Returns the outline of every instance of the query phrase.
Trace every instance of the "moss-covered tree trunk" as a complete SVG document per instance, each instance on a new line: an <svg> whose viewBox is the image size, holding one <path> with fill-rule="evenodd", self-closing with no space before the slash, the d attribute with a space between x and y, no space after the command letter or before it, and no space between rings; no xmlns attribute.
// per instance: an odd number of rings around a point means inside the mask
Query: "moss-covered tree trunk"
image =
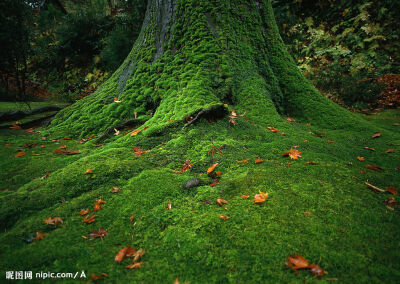
<svg viewBox="0 0 400 284"><path fill-rule="evenodd" d="M298 117L308 121L317 120L325 127L342 127L354 119L352 115L321 96L302 75L284 46L278 31L270 0L219 0L215 1L171 0L149 0L146 16L139 36L130 53L122 65L98 91L61 112L52 123L50 129L56 133L65 133L81 136L100 133L125 121L136 118L154 130L165 127L174 122L184 123L186 117L195 115L203 109L210 109L221 114L227 105L241 112L246 111L248 117L254 121L266 122L283 114ZM118 97L119 104L113 100Z"/></svg>

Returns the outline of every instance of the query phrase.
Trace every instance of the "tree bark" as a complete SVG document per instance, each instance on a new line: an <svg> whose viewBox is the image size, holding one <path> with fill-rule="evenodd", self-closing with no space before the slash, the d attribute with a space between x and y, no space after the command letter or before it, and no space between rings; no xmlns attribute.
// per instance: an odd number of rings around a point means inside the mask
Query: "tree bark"
<svg viewBox="0 0 400 284"><path fill-rule="evenodd" d="M152 129L164 128L175 121L181 121L184 126L186 117L195 116L203 110L212 108L216 109L228 105L243 113L253 121L264 122L280 119L280 115L290 115L306 121L317 121L322 127L337 128L358 126L351 121L357 120L354 115L326 99L304 78L286 49L278 31L270 1L226 0L211 1L177 0L149 0L145 19L139 36L130 53L124 62L108 81L95 93L81 100L59 113L52 123L50 128L56 133L67 133L81 137L91 134L97 134L126 120L132 119L135 111L142 118L148 118L145 124ZM122 103L114 103L114 96Z"/></svg>

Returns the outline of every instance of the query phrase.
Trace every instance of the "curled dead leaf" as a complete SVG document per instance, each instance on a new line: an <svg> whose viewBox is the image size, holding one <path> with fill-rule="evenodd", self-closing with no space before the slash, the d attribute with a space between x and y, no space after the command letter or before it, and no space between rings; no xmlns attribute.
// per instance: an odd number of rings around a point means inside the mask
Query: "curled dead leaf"
<svg viewBox="0 0 400 284"><path fill-rule="evenodd" d="M22 152L18 152L15 156L16 158L19 157L25 156L27 154L25 152L21 151Z"/></svg>
<svg viewBox="0 0 400 284"><path fill-rule="evenodd" d="M390 148L385 151L387 153L391 153L395 151L395 149L394 148Z"/></svg>
<svg viewBox="0 0 400 284"><path fill-rule="evenodd" d="M312 274L317 275L317 279L321 279L321 278L324 274L328 274L328 272L327 272L318 265L316 264L312 264L307 267L310 269L311 273L314 273Z"/></svg>
<svg viewBox="0 0 400 284"><path fill-rule="evenodd" d="M44 219L43 222L48 225L53 225L55 226L59 224L60 222L62 225L63 221L60 217L53 217L55 218L49 217L48 219Z"/></svg>
<svg viewBox="0 0 400 284"><path fill-rule="evenodd" d="M289 156L292 159L298 160L299 157L303 157L300 154L302 153L300 152L296 149L291 148L290 151L286 152L281 155L285 156Z"/></svg>
<svg viewBox="0 0 400 284"><path fill-rule="evenodd" d="M41 231L37 231L39 232L36 232L36 235L34 239L36 241L42 240L44 237L48 236L48 233L42 233Z"/></svg>
<svg viewBox="0 0 400 284"><path fill-rule="evenodd" d="M126 247L127 248L123 248L119 250L114 259L114 261L119 263L119 265L121 261L125 258L126 254L128 248Z"/></svg>
<svg viewBox="0 0 400 284"><path fill-rule="evenodd" d="M308 262L303 256L299 255L292 255L288 257L286 263L285 261L285 265L289 266L290 269L297 273L299 272L296 270L308 268L309 264Z"/></svg>
<svg viewBox="0 0 400 284"><path fill-rule="evenodd" d="M131 263L132 264L126 266L126 268L131 269L137 269L141 268L144 263L142 262L135 262Z"/></svg>
<svg viewBox="0 0 400 284"><path fill-rule="evenodd" d="M248 163L249 159L244 159L246 160L238 161L236 162L240 164L241 163Z"/></svg>
<svg viewBox="0 0 400 284"><path fill-rule="evenodd" d="M87 169L84 174L92 174L93 172L93 170L91 169Z"/></svg>
<svg viewBox="0 0 400 284"><path fill-rule="evenodd" d="M261 159L259 158L255 160L255 164L263 163L264 161L264 159Z"/></svg>
<svg viewBox="0 0 400 284"><path fill-rule="evenodd" d="M370 147L364 147L364 149L372 151L375 151L375 149Z"/></svg>
<svg viewBox="0 0 400 284"><path fill-rule="evenodd" d="M113 193L117 193L121 191L121 188L113 186L112 189L111 193L112 192Z"/></svg>
<svg viewBox="0 0 400 284"><path fill-rule="evenodd" d="M274 127L270 126L266 128L270 129L269 130L275 133L279 132L280 130Z"/></svg>
<svg viewBox="0 0 400 284"><path fill-rule="evenodd" d="M249 195L241 195L241 198L243 199L247 199L251 196Z"/></svg>
<svg viewBox="0 0 400 284"><path fill-rule="evenodd" d="M372 136L372 138L376 138L381 137L381 133L379 132L375 132Z"/></svg>
<svg viewBox="0 0 400 284"><path fill-rule="evenodd" d="M83 216L84 215L88 214L89 210L90 209L80 209L82 210L78 213Z"/></svg>
<svg viewBox="0 0 400 284"><path fill-rule="evenodd" d="M131 136L136 136L141 130L142 129L137 129L133 131L130 135Z"/></svg>
<svg viewBox="0 0 400 284"><path fill-rule="evenodd" d="M396 195L398 194L397 189L395 186L388 186L390 187L385 187L385 190L390 193Z"/></svg>
<svg viewBox="0 0 400 284"><path fill-rule="evenodd" d="M215 163L209 167L207 171L207 175L208 174L214 171L214 170L218 165L220 163Z"/></svg>
<svg viewBox="0 0 400 284"><path fill-rule="evenodd" d="M366 169L367 168L371 170L377 171L380 172L385 170L381 167L374 165L366 165Z"/></svg>
<svg viewBox="0 0 400 284"><path fill-rule="evenodd" d="M229 202L223 199L217 199L217 203L219 206L223 206L223 205L228 203Z"/></svg>
<svg viewBox="0 0 400 284"><path fill-rule="evenodd" d="M230 217L223 215L219 215L219 218L222 220L226 220L230 219Z"/></svg>
<svg viewBox="0 0 400 284"><path fill-rule="evenodd" d="M357 159L360 161L365 161L365 158L363 157L358 156Z"/></svg>
<svg viewBox="0 0 400 284"><path fill-rule="evenodd" d="M88 224L90 224L96 221L95 218L97 216L93 215L91 216L86 217L81 221Z"/></svg>

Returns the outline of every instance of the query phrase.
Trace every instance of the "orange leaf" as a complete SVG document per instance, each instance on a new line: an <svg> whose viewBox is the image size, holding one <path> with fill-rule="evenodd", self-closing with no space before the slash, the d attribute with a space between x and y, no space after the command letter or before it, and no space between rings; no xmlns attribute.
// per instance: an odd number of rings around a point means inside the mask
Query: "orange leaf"
<svg viewBox="0 0 400 284"><path fill-rule="evenodd" d="M95 218L97 216L93 215L88 217L87 217L82 220L82 222L89 224L90 224L96 221Z"/></svg>
<svg viewBox="0 0 400 284"><path fill-rule="evenodd" d="M55 218L49 217L49 218L42 221L48 225L55 225L55 226L60 223L62 224L63 222L61 218L59 217L53 217Z"/></svg>
<svg viewBox="0 0 400 284"><path fill-rule="evenodd" d="M19 125L13 125L8 128L10 129L18 130L22 129Z"/></svg>
<svg viewBox="0 0 400 284"><path fill-rule="evenodd" d="M373 138L377 138L381 136L381 133L379 132L375 132L372 137Z"/></svg>
<svg viewBox="0 0 400 284"><path fill-rule="evenodd" d="M148 150L144 150L136 146L135 147L134 145L133 150L136 156L142 156L142 154L144 154L150 151Z"/></svg>
<svg viewBox="0 0 400 284"><path fill-rule="evenodd" d="M69 151L64 149L61 149L57 150L53 153L57 154L70 155L75 155L80 153L80 151L79 150L73 151ZM44 145L40 146L43 148L44 148Z"/></svg>
<svg viewBox="0 0 400 284"><path fill-rule="evenodd" d="M241 195L241 198L243 199L247 199L251 196L249 195Z"/></svg>
<svg viewBox="0 0 400 284"><path fill-rule="evenodd" d="M387 153L391 153L395 151L395 149L394 148L390 148L385 151Z"/></svg>
<svg viewBox="0 0 400 284"><path fill-rule="evenodd" d="M19 152L14 156L17 157L21 157L26 155L26 153L24 152Z"/></svg>
<svg viewBox="0 0 400 284"><path fill-rule="evenodd" d="M366 169L367 168L371 170L377 171L379 172L384 170L384 169L378 166L374 165L366 165Z"/></svg>
<svg viewBox="0 0 400 284"><path fill-rule="evenodd" d="M246 160L238 161L236 162L238 163L248 163L248 160L250 159L244 159Z"/></svg>
<svg viewBox="0 0 400 284"><path fill-rule="evenodd" d="M266 128L270 129L269 130L275 133L279 132L280 130L274 127L270 126Z"/></svg>
<svg viewBox="0 0 400 284"><path fill-rule="evenodd" d="M93 281L97 281L103 278L101 275L97 275L94 273L92 273L91 276L90 276Z"/></svg>
<svg viewBox="0 0 400 284"><path fill-rule="evenodd" d="M336 141L330 140L326 141L329 143L336 143Z"/></svg>
<svg viewBox="0 0 400 284"><path fill-rule="evenodd" d="M37 241L41 240L49 234L47 233L41 233L41 231L38 231L36 234L35 238L33 239Z"/></svg>
<svg viewBox="0 0 400 284"><path fill-rule="evenodd" d="M255 160L255 164L263 163L264 161L264 159L259 159L261 158Z"/></svg>
<svg viewBox="0 0 400 284"><path fill-rule="evenodd" d="M260 191L259 194L254 195L254 203L262 203L266 201L268 197L268 193L265 193Z"/></svg>
<svg viewBox="0 0 400 284"><path fill-rule="evenodd" d="M394 197L391 197L385 200L385 204L390 207L395 207L399 206Z"/></svg>
<svg viewBox="0 0 400 284"><path fill-rule="evenodd" d="M91 232L88 236L92 238L101 238L99 239L103 240L103 237L108 235L108 232L102 227L101 227L97 230L95 230Z"/></svg>
<svg viewBox="0 0 400 284"><path fill-rule="evenodd" d="M219 218L222 220L227 220L231 218L224 215L219 215Z"/></svg>
<svg viewBox="0 0 400 284"><path fill-rule="evenodd" d="M228 203L229 202L223 199L217 199L217 203L219 206L223 206L223 205Z"/></svg>
<svg viewBox="0 0 400 284"><path fill-rule="evenodd" d="M106 202L101 199L97 199L99 200L96 200L96 204L100 204L98 205L102 204L105 204Z"/></svg>
<svg viewBox="0 0 400 284"><path fill-rule="evenodd" d="M87 169L85 172L85 174L92 174L93 172L93 170L91 169Z"/></svg>
<svg viewBox="0 0 400 284"><path fill-rule="evenodd" d="M288 122L295 122L295 119L290 117L287 117L286 120Z"/></svg>
<svg viewBox="0 0 400 284"><path fill-rule="evenodd" d="M364 149L372 151L375 151L375 149L370 147L364 147Z"/></svg>
<svg viewBox="0 0 400 284"><path fill-rule="evenodd" d="M130 136L136 136L141 130L142 129L137 129L131 133Z"/></svg>
<svg viewBox="0 0 400 284"><path fill-rule="evenodd" d="M172 206L170 202L169 201L166 205L166 209L169 210L173 209L172 208Z"/></svg>
<svg viewBox="0 0 400 284"><path fill-rule="evenodd" d="M93 212L94 211L95 212L101 210L101 204L97 204L97 202L94 206Z"/></svg>
<svg viewBox="0 0 400 284"><path fill-rule="evenodd" d="M71 138L69 137L64 137L66 138L62 138L62 140L71 140Z"/></svg>
<svg viewBox="0 0 400 284"><path fill-rule="evenodd" d="M207 173L208 174L212 172L213 172L216 167L216 165L217 167L219 163L216 163L212 165L208 168Z"/></svg>
<svg viewBox="0 0 400 284"><path fill-rule="evenodd" d="M327 272L318 265L316 264L312 264L308 266L308 267L313 274L316 275L317 275L317 279L321 279L321 277L325 274L327 274Z"/></svg>
<svg viewBox="0 0 400 284"><path fill-rule="evenodd" d="M134 257L133 262L136 262L139 258L143 256L145 252L143 249L140 249L136 251L136 248L135 251L131 250L130 253L130 255Z"/></svg>
<svg viewBox="0 0 400 284"><path fill-rule="evenodd" d="M82 210L78 213L83 216L84 215L88 214L89 210L89 209L84 210L86 209L84 209L80 209Z"/></svg>
<svg viewBox="0 0 400 284"><path fill-rule="evenodd" d="M365 161L365 158L363 157L358 156L357 159L360 161Z"/></svg>
<svg viewBox="0 0 400 284"><path fill-rule="evenodd" d="M208 185L211 187L215 187L214 186L219 184L220 183L216 180L214 180L214 182Z"/></svg>
<svg viewBox="0 0 400 284"><path fill-rule="evenodd" d="M138 263L133 262L132 264L126 266L126 268L131 269L137 269L141 268L141 267L143 264L143 262L136 262Z"/></svg>
<svg viewBox="0 0 400 284"><path fill-rule="evenodd" d="M296 149L291 148L290 151L286 152L283 154L281 155L288 156L292 159L298 160L299 157L301 157L301 152L300 152Z"/></svg>
<svg viewBox="0 0 400 284"><path fill-rule="evenodd" d="M131 257L135 255L136 251L136 248L134 248L132 249L128 244L126 254L127 257Z"/></svg>
<svg viewBox="0 0 400 284"><path fill-rule="evenodd" d="M385 190L395 195L396 195L398 194L397 189L395 186L391 186L389 187L385 187Z"/></svg>
<svg viewBox="0 0 400 284"><path fill-rule="evenodd" d="M66 149L66 145L62 145L57 148L59 149Z"/></svg>
<svg viewBox="0 0 400 284"><path fill-rule="evenodd" d="M128 248L123 248L119 250L115 257L114 261L119 263L120 265L120 262L124 259Z"/></svg>
<svg viewBox="0 0 400 284"><path fill-rule="evenodd" d="M290 268L291 269L297 273L298 273L297 269L303 269L308 268L309 264L307 260L303 257L300 255L292 255L288 257L286 263L285 261L285 265L289 266Z"/></svg>

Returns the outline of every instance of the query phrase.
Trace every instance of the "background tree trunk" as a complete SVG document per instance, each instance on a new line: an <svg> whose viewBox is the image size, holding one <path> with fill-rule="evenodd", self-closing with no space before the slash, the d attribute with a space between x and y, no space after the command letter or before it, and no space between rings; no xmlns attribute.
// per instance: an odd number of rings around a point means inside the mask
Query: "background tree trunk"
<svg viewBox="0 0 400 284"><path fill-rule="evenodd" d="M214 1L150 0L141 32L129 55L121 66L97 92L79 101L70 107L60 112L51 124L51 130L56 133L66 133L82 137L86 135L99 133L122 122L133 118L135 111L142 120L147 119L146 123L154 132L174 122L184 123L186 117L193 116L205 109L214 109L220 111L228 104L240 112L246 111L248 117L254 121L263 122L280 120L280 114L291 115L307 121L316 121L322 126L331 128L356 127L361 125L355 116L321 96L303 76L288 53L279 35L270 1L221 0ZM115 96L121 103L114 103Z"/></svg>

